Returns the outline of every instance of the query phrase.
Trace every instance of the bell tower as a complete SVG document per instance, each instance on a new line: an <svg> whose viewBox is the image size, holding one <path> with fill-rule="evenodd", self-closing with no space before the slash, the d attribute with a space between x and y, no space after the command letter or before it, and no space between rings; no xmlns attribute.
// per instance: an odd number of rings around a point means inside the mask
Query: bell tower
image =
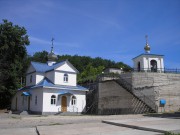
<svg viewBox="0 0 180 135"><path fill-rule="evenodd" d="M144 48L145 52L146 53L143 53L132 59L134 64L134 71L141 72L164 72L164 55L155 54L151 54L150 52L150 48L151 49L149 44L148 43L148 37L147 35L145 36L146 40L146 44Z"/></svg>

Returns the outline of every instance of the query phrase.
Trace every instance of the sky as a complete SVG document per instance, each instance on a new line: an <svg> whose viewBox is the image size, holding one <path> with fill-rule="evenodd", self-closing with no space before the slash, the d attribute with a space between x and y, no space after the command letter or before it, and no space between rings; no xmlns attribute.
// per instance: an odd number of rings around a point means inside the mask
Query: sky
<svg viewBox="0 0 180 135"><path fill-rule="evenodd" d="M25 0L0 0L0 23L2 23L2 19L7 19L15 24L26 28L30 41L30 44L27 48L28 54L32 55L36 52L44 50L50 52L52 36L54 39L54 52L59 55L75 55L95 57L99 57L112 60L116 62L123 62L133 67L132 57L133 58L140 54L144 53L144 47L146 42L145 35L148 35L148 42L151 48L151 53L164 55L165 68L180 68L180 0Z"/></svg>

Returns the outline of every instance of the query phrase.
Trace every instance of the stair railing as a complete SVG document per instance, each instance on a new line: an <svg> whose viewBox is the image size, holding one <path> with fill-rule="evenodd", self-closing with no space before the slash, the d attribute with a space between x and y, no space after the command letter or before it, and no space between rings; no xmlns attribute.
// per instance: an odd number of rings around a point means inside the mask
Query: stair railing
<svg viewBox="0 0 180 135"><path fill-rule="evenodd" d="M119 79L116 79L116 82L119 84L124 88L131 93L136 97L143 102L148 106L155 112L157 112L157 106L154 101L151 100L153 99L151 99L146 95L142 92L138 90L135 90L132 85L133 84L131 84L121 77L119 75Z"/></svg>

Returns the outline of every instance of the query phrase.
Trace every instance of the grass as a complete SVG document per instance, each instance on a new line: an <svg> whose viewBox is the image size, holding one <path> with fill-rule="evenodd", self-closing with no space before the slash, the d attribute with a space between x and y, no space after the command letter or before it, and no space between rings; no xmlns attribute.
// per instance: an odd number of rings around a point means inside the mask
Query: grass
<svg viewBox="0 0 180 135"><path fill-rule="evenodd" d="M163 135L180 135L180 133L176 133L178 134L170 132L167 132Z"/></svg>

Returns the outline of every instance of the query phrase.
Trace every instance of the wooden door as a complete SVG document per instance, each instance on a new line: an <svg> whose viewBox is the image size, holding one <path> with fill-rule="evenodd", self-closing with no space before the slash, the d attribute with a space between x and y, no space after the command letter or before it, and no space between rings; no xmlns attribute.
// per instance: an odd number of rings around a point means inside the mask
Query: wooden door
<svg viewBox="0 0 180 135"><path fill-rule="evenodd" d="M67 112L67 100L66 96L62 96L61 105L61 111L63 112Z"/></svg>

